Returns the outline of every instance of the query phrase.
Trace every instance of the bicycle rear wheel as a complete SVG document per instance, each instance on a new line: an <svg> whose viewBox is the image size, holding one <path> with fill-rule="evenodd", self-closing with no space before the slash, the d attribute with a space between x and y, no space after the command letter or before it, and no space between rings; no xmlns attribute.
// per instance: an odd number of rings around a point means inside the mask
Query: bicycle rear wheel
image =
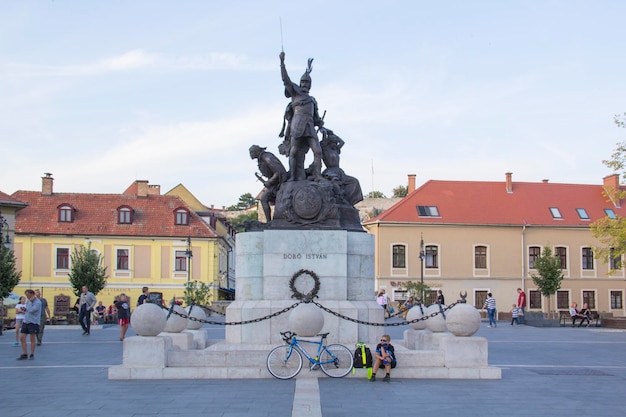
<svg viewBox="0 0 626 417"><path fill-rule="evenodd" d="M339 344L334 344L325 346L320 355L320 365L323 372L330 377L337 378L344 377L352 370L353 364L353 356L350 350L346 346Z"/></svg>
<svg viewBox="0 0 626 417"><path fill-rule="evenodd" d="M300 352L288 345L283 345L275 348L269 353L266 362L268 371L275 377L283 380L292 378L300 372L303 364L303 360Z"/></svg>

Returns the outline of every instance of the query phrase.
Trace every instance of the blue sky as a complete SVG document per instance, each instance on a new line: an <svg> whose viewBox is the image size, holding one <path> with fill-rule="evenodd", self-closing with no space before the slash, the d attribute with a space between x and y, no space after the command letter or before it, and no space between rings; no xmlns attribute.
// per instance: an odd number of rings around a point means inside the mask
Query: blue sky
<svg viewBox="0 0 626 417"><path fill-rule="evenodd" d="M415 174L418 186L429 179L504 181L506 171L513 173L513 181L599 184L611 171L600 162L609 158L616 144L626 139L626 132L613 124L613 115L626 112L626 59L624 53L626 2L620 1L318 1L314 2L252 1L93 1L0 1L0 135L1 141L0 190L10 194L19 189L40 190L42 173L53 172L56 192L120 193L136 179L148 180L166 192L181 182L205 204L219 206L235 204L241 194L261 191L254 175L256 163L248 158L249 145L258 144L276 153L285 104L278 57L281 47L281 28L287 68L294 81L300 78L308 57L313 57L312 90L321 110L326 112L325 125L345 140L341 164L346 173L358 178L365 193L376 189L390 196L394 187L407 184L407 174Z"/></svg>

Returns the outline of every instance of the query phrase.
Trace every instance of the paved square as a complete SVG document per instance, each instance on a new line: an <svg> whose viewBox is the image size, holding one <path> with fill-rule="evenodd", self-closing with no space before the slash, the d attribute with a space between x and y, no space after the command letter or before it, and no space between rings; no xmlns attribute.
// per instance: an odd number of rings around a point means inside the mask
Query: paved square
<svg viewBox="0 0 626 417"><path fill-rule="evenodd" d="M33 361L16 361L21 348L12 346L15 333L6 330L0 338L0 414L4 417L31 416L106 416L139 416L302 417L350 417L359 416L396 417L407 414L420 415L447 414L465 416L568 416L585 414L610 417L624 415L624 397L626 393L626 331L598 328L536 328L500 322L497 328L487 328L484 322L477 335L489 339L489 365L502 367L502 380L412 380L392 378L392 383L370 382L366 378L336 379L320 376L317 384L296 384L296 380L151 380L111 381L107 379L107 367L121 364L122 344L118 339L117 325L93 330L90 336L82 336L82 331L71 326L47 327L43 345L38 347ZM392 326L384 329L397 344L407 326ZM224 339L223 326L207 326L211 339Z"/></svg>

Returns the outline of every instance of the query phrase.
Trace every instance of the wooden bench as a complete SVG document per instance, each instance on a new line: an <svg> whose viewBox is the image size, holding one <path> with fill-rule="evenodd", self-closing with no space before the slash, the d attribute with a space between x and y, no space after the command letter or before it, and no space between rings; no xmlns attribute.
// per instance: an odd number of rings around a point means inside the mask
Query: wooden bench
<svg viewBox="0 0 626 417"><path fill-rule="evenodd" d="M572 325L572 318L570 315L569 310L559 310L560 324L561 327L570 326ZM591 310L591 318L589 322L589 326L593 325L596 327L600 327L602 324L602 318L600 314L596 311ZM580 321L580 317L575 320Z"/></svg>

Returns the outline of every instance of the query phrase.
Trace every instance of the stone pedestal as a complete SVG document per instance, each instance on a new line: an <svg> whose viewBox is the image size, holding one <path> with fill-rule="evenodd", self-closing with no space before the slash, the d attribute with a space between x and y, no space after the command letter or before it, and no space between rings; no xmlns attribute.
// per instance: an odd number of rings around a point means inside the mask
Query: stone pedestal
<svg viewBox="0 0 626 417"><path fill-rule="evenodd" d="M158 335L158 337L169 337L172 341L173 347L183 350L193 349L193 342L194 338L193 334L184 331L184 332L175 333L167 332L163 332Z"/></svg>
<svg viewBox="0 0 626 417"><path fill-rule="evenodd" d="M382 310L374 300L375 285L374 280L374 236L365 233L340 230L265 230L237 234L237 275L236 288L237 300L229 306L226 312L226 321L240 321L263 317L275 313L296 303L290 285L293 276L301 270L310 270L318 276L320 285L317 302L332 310L349 317L372 322L384 321ZM282 344L279 332L288 330L288 313L270 319L241 326L227 326L226 331L226 342L232 344ZM375 341L383 329L362 325L341 319L324 312L324 326L321 332L330 332L328 343L338 342L348 345L361 341ZM309 274L300 274L294 283L296 290L304 295L314 288L314 280Z"/></svg>

